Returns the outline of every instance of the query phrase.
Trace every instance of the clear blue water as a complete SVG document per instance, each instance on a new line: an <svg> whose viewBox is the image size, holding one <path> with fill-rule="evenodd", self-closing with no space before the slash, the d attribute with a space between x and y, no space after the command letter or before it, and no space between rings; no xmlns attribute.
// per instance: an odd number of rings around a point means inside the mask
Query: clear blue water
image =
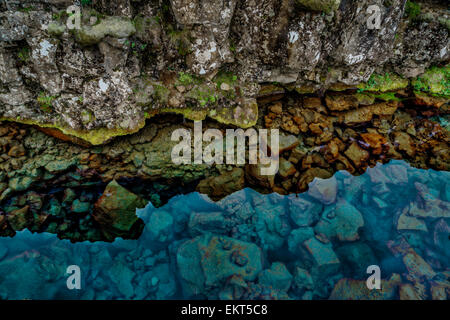
<svg viewBox="0 0 450 320"><path fill-rule="evenodd" d="M281 196L276 194L262 195L250 189L242 190L216 203L197 193L172 198L168 204L157 209L150 204L137 214L147 223L140 240L117 240L113 243L83 243L73 244L49 234L32 234L28 231L20 232L13 238L0 238L0 299L130 299L237 298L318 299L359 297L356 284L344 294L334 287L352 278L361 285L369 276L366 271L369 265L380 266L382 279L399 278L395 290L387 298L398 299L401 286L424 285L422 298L430 299L445 290L450 274L450 209L450 173L416 169L398 160L385 165L379 165L360 176L354 177L345 172L338 172L332 179L314 181L309 192L299 195ZM66 283L68 276L65 271L69 265L78 265L81 270L81 290L69 290Z"/></svg>

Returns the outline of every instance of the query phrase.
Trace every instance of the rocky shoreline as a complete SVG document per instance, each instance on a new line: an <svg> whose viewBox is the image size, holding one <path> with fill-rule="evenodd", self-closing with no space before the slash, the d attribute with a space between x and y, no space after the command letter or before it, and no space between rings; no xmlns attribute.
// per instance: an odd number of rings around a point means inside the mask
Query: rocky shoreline
<svg viewBox="0 0 450 320"><path fill-rule="evenodd" d="M358 176L378 162L385 163L392 159L403 159L418 168L450 170L448 110L450 79L449 15L446 1L289 0L277 1L206 0L116 1L25 0L0 2L0 225L0 236L12 236L19 230L56 233L61 238L75 241L112 241L117 237L138 238L144 226L134 211L149 202L160 207L175 195L198 191L217 201L248 186L262 193L291 194L305 192L314 178L329 178L342 169ZM172 132L180 128L192 129L193 121L202 120L204 129L251 128L280 130L280 171L274 176L261 176L259 165L176 165L171 161ZM372 29L368 12L370 4L379 8L380 25Z"/></svg>
<svg viewBox="0 0 450 320"><path fill-rule="evenodd" d="M425 104L418 96L408 97L407 92L392 92L393 100L385 101L369 94L350 91L326 93L324 97L285 92L283 88L271 86L272 93L259 98L260 116L254 128L280 129L280 170L275 176L260 176L259 165L175 165L171 159L171 150L176 143L171 141L171 133L178 128L193 129L193 123L175 115L162 116L149 120L145 128L133 135L119 138L103 146L91 146L56 131L6 122L0 124L0 138L3 154L0 161L0 173L1 235L8 236L26 228L36 232L50 232L73 241L111 241L117 237L137 238L142 230L142 222L135 217L135 210L150 202L159 207L175 195L198 191L216 200L247 187L266 193L288 194L305 192L314 178L331 178L337 171L344 170L354 175L359 175L379 162L386 163L393 159L403 159L418 168L450 171L448 116L447 105ZM213 121L206 121L203 129L217 128L223 131L228 127ZM101 207L114 208L120 215L109 212ZM122 196L105 197L101 195L118 193ZM128 217L123 221L114 221L122 215ZM115 191L104 190L112 187Z"/></svg>

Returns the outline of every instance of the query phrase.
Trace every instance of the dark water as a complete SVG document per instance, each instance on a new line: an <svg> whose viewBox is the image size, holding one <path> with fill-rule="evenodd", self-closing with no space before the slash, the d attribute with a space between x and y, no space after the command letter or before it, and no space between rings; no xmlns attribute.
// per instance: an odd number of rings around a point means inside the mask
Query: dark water
<svg viewBox="0 0 450 320"><path fill-rule="evenodd" d="M112 243L84 243L72 244L49 234L32 234L27 231L19 233L13 238L0 238L0 299L174 299L192 298L249 299L308 299L373 298L396 299L402 298L447 299L450 288L450 202L450 173L416 169L399 160L370 169L362 176L354 177L345 172L339 172L330 180L314 180L308 193L299 195L281 196L276 194L262 195L248 189L236 193L217 203L197 193L175 197L166 205L156 210L151 204L137 213L147 224L141 239L134 241L120 239ZM381 290L369 290L366 285L367 269L372 264L381 269ZM81 290L68 290L66 282L69 276L66 272L69 265L78 265L81 271Z"/></svg>

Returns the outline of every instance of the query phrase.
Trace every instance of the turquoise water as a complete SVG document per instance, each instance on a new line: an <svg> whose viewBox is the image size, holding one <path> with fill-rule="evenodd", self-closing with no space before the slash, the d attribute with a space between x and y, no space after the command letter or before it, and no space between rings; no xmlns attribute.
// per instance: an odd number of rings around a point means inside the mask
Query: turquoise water
<svg viewBox="0 0 450 320"><path fill-rule="evenodd" d="M0 238L0 299L178 299L191 298L206 299L314 299L365 298L377 291L366 289L367 267L374 264L380 268L382 281L382 290L379 296L388 299L396 299L413 287L420 298L446 298L449 291L450 261L450 173L416 169L398 160L385 165L379 165L356 178L345 172L339 172L330 180L315 180L307 193L287 196L259 194L251 189L242 190L216 203L197 193L172 198L167 205L157 209L150 204L137 214L147 223L140 240L117 240L113 243L83 243L73 244L49 234L32 234L28 231L20 232L13 238ZM81 271L81 290L69 290L66 283L69 276L66 272L69 265L78 265Z"/></svg>

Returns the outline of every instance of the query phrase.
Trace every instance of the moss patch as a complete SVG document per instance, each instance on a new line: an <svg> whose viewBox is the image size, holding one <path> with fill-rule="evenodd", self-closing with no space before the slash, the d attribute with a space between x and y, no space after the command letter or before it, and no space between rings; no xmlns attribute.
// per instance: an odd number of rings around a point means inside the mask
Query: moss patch
<svg viewBox="0 0 450 320"><path fill-rule="evenodd" d="M93 145L100 145L104 144L110 140L115 137L127 135L132 134L137 132L145 126L145 121L142 122L137 128L133 130L129 130L118 128L113 129L101 128L90 130L76 130L69 128L62 127L56 124L46 123L38 123L37 121L25 119L20 119L0 118L0 121L16 122L29 125L33 125L45 128L53 128L59 130L66 135L76 137L88 142Z"/></svg>
<svg viewBox="0 0 450 320"><path fill-rule="evenodd" d="M414 80L412 82L413 89L418 92L423 92L434 95L439 96L450 97L450 65L448 65L440 68L438 67L433 67L428 70L422 75L418 77Z"/></svg>
<svg viewBox="0 0 450 320"><path fill-rule="evenodd" d="M376 74L372 74L372 75L367 83L358 85L358 92L371 91L384 92L397 90L407 88L409 84L409 81L395 74L387 73L383 75Z"/></svg>
<svg viewBox="0 0 450 320"><path fill-rule="evenodd" d="M128 19L120 17L107 17L99 23L93 26L88 26L84 25L81 29L75 31L75 38L80 44L85 45L92 45L97 43L101 41L104 37L109 36L117 38L126 38L134 34L136 31L134 24Z"/></svg>
<svg viewBox="0 0 450 320"><path fill-rule="evenodd" d="M405 8L405 13L407 17L414 20L415 19L421 14L421 9L420 4L411 1L407 1Z"/></svg>
<svg viewBox="0 0 450 320"><path fill-rule="evenodd" d="M54 96L50 96L45 94L45 92L41 92L37 98L37 102L41 110L45 112L50 112L53 110L52 105L53 101L57 98Z"/></svg>
<svg viewBox="0 0 450 320"><path fill-rule="evenodd" d="M341 0L296 0L296 3L308 9L315 11L319 11L329 13L329 12L337 10L339 7Z"/></svg>

